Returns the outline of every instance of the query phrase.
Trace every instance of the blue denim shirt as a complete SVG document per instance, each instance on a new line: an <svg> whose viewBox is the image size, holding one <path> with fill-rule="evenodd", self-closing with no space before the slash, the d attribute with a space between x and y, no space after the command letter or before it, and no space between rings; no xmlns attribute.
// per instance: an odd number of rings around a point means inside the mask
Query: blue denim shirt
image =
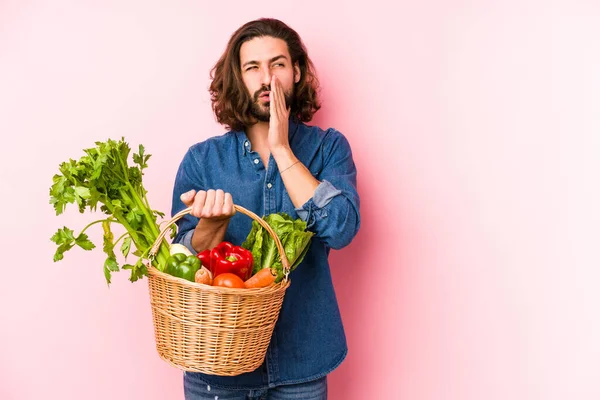
<svg viewBox="0 0 600 400"><path fill-rule="evenodd" d="M306 382L326 375L338 366L347 354L346 339L331 277L328 260L330 249L339 249L349 244L360 227L359 202L356 183L356 171L349 142L339 131L331 128L327 130L290 121L289 126L289 143L294 154L311 172L314 177L321 182L310 199L298 209L294 207L283 183L276 163L271 155L266 167L243 131L231 131L196 144L189 148L178 169L174 186L172 209L173 215L186 207L180 200L180 195L192 189L198 190L221 189L232 194L233 202L262 216L282 211L295 218L299 217L307 222L308 229L315 233L303 262L290 274L291 284L287 290L279 317L263 365L255 371L232 377L225 377L197 374L196 378L216 387L226 388L259 389L277 385ZM237 212L231 219L224 239L240 246L248 235L253 220ZM197 218L187 215L178 222L178 234L173 241L185 244L192 252L191 237L198 222Z"/></svg>

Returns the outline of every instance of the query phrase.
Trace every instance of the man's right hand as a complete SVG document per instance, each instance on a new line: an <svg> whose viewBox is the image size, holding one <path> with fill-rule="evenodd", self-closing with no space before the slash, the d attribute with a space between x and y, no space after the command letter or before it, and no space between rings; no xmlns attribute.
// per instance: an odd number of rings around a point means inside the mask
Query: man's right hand
<svg viewBox="0 0 600 400"><path fill-rule="evenodd" d="M212 248L221 242L224 238L230 218L235 214L232 197L230 193L225 193L222 189L215 190L211 189L207 191L198 191L192 190L181 195L179 199L188 207L192 207L191 215L200 219L198 224L195 229L191 241L192 247L198 252Z"/></svg>
<svg viewBox="0 0 600 400"><path fill-rule="evenodd" d="M207 191L202 190L197 192L194 190L184 193L180 197L181 201L188 207L192 207L191 215L201 219L206 219L212 222L221 222L232 217L235 213L232 197L230 193L225 193L222 189L215 190L211 189Z"/></svg>

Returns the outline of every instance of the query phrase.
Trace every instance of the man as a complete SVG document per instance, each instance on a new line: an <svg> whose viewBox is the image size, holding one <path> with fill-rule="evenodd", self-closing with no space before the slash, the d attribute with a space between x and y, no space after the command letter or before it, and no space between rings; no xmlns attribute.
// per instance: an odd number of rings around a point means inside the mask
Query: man
<svg viewBox="0 0 600 400"><path fill-rule="evenodd" d="M291 281L263 365L255 371L232 377L214 376L189 372L184 374L185 399L230 399L265 398L292 399L301 393L304 399L327 399L327 375L343 361L347 353L346 339L332 283L328 261L330 249L340 249L351 242L360 227L359 200L356 185L356 171L348 141L341 133L332 128L325 130L306 124L320 107L317 94L318 82L313 65L298 34L282 22L274 19L260 19L241 26L232 36L224 53L211 72L212 82L210 88L213 109L218 121L230 130L226 133L191 146L185 155L178 170L174 186L172 214L191 206L194 210L178 222L179 228L175 241L184 244L195 253L213 247L224 240L240 245L251 230L251 219L234 211L234 202L261 215L282 212L307 222L308 229L315 233L305 259L290 275Z"/></svg>

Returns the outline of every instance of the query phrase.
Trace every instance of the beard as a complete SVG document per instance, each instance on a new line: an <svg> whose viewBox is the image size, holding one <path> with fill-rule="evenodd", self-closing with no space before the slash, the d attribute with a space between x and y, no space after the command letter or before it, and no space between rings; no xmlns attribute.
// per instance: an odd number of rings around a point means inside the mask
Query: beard
<svg viewBox="0 0 600 400"><path fill-rule="evenodd" d="M263 86L258 90L256 91L252 97L252 103L250 109L250 114L254 117L259 121L264 122L270 122L270 101L264 102L259 99L260 95L266 91L270 91L270 86ZM292 87L289 91L284 91L284 96L286 107L288 108L291 106L294 94Z"/></svg>

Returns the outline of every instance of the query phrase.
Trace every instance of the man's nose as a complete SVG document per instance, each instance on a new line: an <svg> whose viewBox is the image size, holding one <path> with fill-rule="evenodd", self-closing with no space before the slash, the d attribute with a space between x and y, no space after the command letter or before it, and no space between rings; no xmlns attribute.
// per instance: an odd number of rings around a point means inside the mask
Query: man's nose
<svg viewBox="0 0 600 400"><path fill-rule="evenodd" d="M262 73L261 79L261 83L266 86L269 86L271 81L271 72L269 68L263 68Z"/></svg>

